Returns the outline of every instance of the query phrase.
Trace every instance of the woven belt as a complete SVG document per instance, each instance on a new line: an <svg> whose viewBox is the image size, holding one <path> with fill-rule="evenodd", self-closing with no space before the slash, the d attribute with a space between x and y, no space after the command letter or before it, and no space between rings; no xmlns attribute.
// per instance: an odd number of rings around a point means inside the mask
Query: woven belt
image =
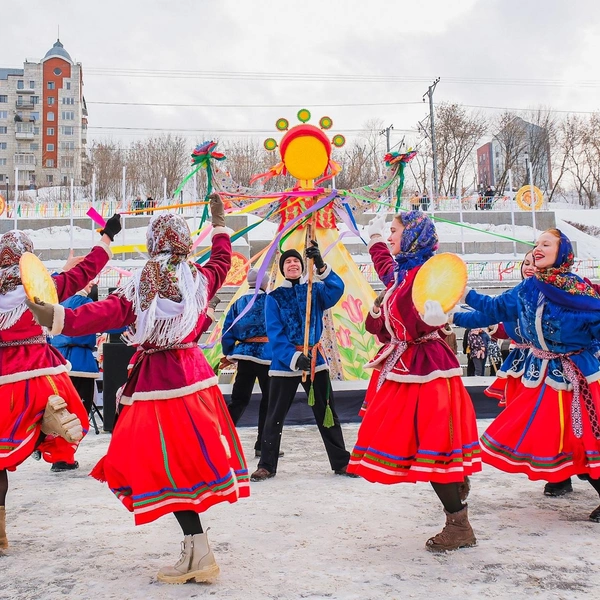
<svg viewBox="0 0 600 600"><path fill-rule="evenodd" d="M15 347L19 346L26 345L47 344L46 336L42 334L34 337L26 338L21 340L5 341L0 341L0 348L5 347Z"/></svg>
<svg viewBox="0 0 600 600"><path fill-rule="evenodd" d="M311 377L311 381L313 381L315 376L316 368L317 353L320 353L323 358L327 363L327 360L323 350L320 342L316 342L318 343L312 346L308 346L308 352L312 351L311 362L311 372L310 370ZM296 345L295 347L297 351L304 352L304 345Z"/></svg>
<svg viewBox="0 0 600 600"><path fill-rule="evenodd" d="M151 354L173 350L180 350L192 348L198 344L194 342L190 342L188 343L174 344L174 345L163 347L144 349L146 348L141 348L140 351L143 354Z"/></svg>
<svg viewBox="0 0 600 600"><path fill-rule="evenodd" d="M417 345L423 343L436 339L440 339L439 332L435 331L413 340L404 340L394 339L389 343L394 346L394 349L386 359L384 364L380 372L377 384L376 391L380 389L387 377L402 355L407 350L409 346Z"/></svg>
<svg viewBox="0 0 600 600"><path fill-rule="evenodd" d="M257 337L253 337L242 340L240 343L268 343L269 341L268 337L264 336L255 336Z"/></svg>
<svg viewBox="0 0 600 600"><path fill-rule="evenodd" d="M581 438L583 434L581 407L581 400L583 397L584 405L589 417L593 434L596 439L600 439L600 426L595 406L588 382L586 378L570 357L575 354L579 354L583 350L561 354L539 349L532 346L531 351L536 358L548 360L556 359L560 360L563 371L566 378L573 386L573 398L571 404L571 419L573 432L576 438Z"/></svg>

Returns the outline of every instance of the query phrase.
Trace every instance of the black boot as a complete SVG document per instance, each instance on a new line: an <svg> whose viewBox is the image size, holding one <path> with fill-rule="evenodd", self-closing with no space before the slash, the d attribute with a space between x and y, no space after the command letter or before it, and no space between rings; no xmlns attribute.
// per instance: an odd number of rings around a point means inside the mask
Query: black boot
<svg viewBox="0 0 600 600"><path fill-rule="evenodd" d="M547 483L544 488L544 495L550 497L558 497L563 496L569 493L573 492L572 484L570 478L561 482L553 483Z"/></svg>

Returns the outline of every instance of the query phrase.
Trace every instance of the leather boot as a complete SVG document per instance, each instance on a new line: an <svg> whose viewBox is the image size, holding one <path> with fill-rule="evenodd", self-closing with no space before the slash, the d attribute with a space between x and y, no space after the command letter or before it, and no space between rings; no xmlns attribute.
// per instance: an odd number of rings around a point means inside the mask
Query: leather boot
<svg viewBox="0 0 600 600"><path fill-rule="evenodd" d="M66 401L58 395L53 395L49 397L42 420L41 429L43 433L61 437L70 443L79 442L83 437L83 431L80 419L75 414L68 412Z"/></svg>
<svg viewBox="0 0 600 600"><path fill-rule="evenodd" d="M165 567L160 569L157 576L158 580L166 583L175 584L182 584L192 579L198 582L206 582L211 581L217 577L219 573L219 569L208 543L207 533L192 535L185 535L182 544L182 552L179 561L172 567Z"/></svg>
<svg viewBox="0 0 600 600"><path fill-rule="evenodd" d="M0 550L4 550L9 547L8 540L6 534L6 515L5 506L0 506Z"/></svg>
<svg viewBox="0 0 600 600"><path fill-rule="evenodd" d="M477 541L468 519L468 507L465 505L463 509L456 513L449 513L444 510L446 517L446 525L440 533L426 541L426 548L431 551L436 552L450 551L465 547L475 546Z"/></svg>

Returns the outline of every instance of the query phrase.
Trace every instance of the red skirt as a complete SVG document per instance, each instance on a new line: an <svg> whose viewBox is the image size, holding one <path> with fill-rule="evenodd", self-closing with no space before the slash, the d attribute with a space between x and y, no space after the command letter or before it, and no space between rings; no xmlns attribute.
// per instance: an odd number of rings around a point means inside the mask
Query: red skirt
<svg viewBox="0 0 600 600"><path fill-rule="evenodd" d="M88 418L80 398L67 373L63 373L56 375L48 375L0 385L0 470L6 469L12 471L32 454L41 432L41 422L49 396L57 394L65 400L69 411L77 415L81 421L85 436L89 427ZM71 463L78 444L71 444L62 439L46 435L46 439L39 447L45 460L52 463L63 460Z"/></svg>
<svg viewBox="0 0 600 600"><path fill-rule="evenodd" d="M571 416L572 391L558 391L544 384L536 388L529 388L520 384L519 389L502 413L493 421L481 438L484 462L508 473L525 473L530 480L543 480L551 482L560 482L573 475L588 474L593 478L600 478L600 439L595 439L586 409L582 405L582 438L577 438L573 432ZM600 415L600 382L593 382L590 387L597 414Z"/></svg>
<svg viewBox="0 0 600 600"><path fill-rule="evenodd" d="M369 405L369 404L376 393L376 389L380 373L380 369L373 369L371 377L365 395L364 399L358 414L362 418L363 418Z"/></svg>
<svg viewBox="0 0 600 600"><path fill-rule="evenodd" d="M505 408L514 398L521 388L520 378L510 377L497 377L491 385L484 390L484 394L489 397L498 399L498 405Z"/></svg>
<svg viewBox="0 0 600 600"><path fill-rule="evenodd" d="M200 513L217 503L227 501L231 503L250 494L248 471L243 450L222 395L217 385L178 398L135 401L132 405L122 407L107 452L90 474L100 481L106 481L110 489L134 516L135 524L139 525L151 522L168 513L191 510Z"/></svg>
<svg viewBox="0 0 600 600"><path fill-rule="evenodd" d="M351 455L348 471L359 475L371 482L389 484L418 481L443 483L462 482L466 476L481 470L481 461L476 420L472 402L460 378L453 377L448 379L441 378L425 383L403 383L386 380L378 392L371 397L358 433L358 439Z"/></svg>

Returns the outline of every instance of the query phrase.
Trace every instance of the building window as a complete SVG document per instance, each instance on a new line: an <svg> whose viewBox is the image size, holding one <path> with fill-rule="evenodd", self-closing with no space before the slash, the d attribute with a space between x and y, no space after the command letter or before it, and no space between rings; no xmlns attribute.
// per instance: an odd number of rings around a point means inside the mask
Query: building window
<svg viewBox="0 0 600 600"><path fill-rule="evenodd" d="M7 134L7 127L5 126L0 126L0 134Z"/></svg>
<svg viewBox="0 0 600 600"><path fill-rule="evenodd" d="M35 89L35 82L34 80L30 80L29 83L29 88L31 89Z"/></svg>
<svg viewBox="0 0 600 600"><path fill-rule="evenodd" d="M39 104L39 96L32 96L31 99L31 103L35 105Z"/></svg>
<svg viewBox="0 0 600 600"><path fill-rule="evenodd" d="M65 88L66 90L70 90L71 88L71 83L72 82L68 81L63 82L65 83Z"/></svg>
<svg viewBox="0 0 600 600"><path fill-rule="evenodd" d="M74 168L74 158L72 157L62 157L61 160L61 167L64 168Z"/></svg>
<svg viewBox="0 0 600 600"><path fill-rule="evenodd" d="M54 67L53 73L58 76L62 74L62 70L58 67L56 67L55 69Z"/></svg>
<svg viewBox="0 0 600 600"><path fill-rule="evenodd" d="M75 142L73 141L65 141L61 142L61 150L75 150Z"/></svg>
<svg viewBox="0 0 600 600"><path fill-rule="evenodd" d="M74 135L74 126L62 126L61 129L61 134L66 135Z"/></svg>
<svg viewBox="0 0 600 600"><path fill-rule="evenodd" d="M17 89L24 89L24 80L18 80L17 83Z"/></svg>
<svg viewBox="0 0 600 600"><path fill-rule="evenodd" d="M35 121L39 120L40 114L39 112L31 112L29 115L29 117L31 121Z"/></svg>
<svg viewBox="0 0 600 600"><path fill-rule="evenodd" d="M47 127L47 135L50 136L54 136L55 134L55 129L53 127L49 127L48 129Z"/></svg>
<svg viewBox="0 0 600 600"><path fill-rule="evenodd" d="M53 175L46 175L46 182L51 184L52 182L53 184Z"/></svg>
<svg viewBox="0 0 600 600"><path fill-rule="evenodd" d="M54 90L55 88L55 82L51 81L47 82L47 89L50 90Z"/></svg>
<svg viewBox="0 0 600 600"><path fill-rule="evenodd" d="M62 119L65 120L73 120L75 119L75 115L74 111L63 111L62 114Z"/></svg>
<svg viewBox="0 0 600 600"><path fill-rule="evenodd" d="M50 97L47 98L47 103L50 107L51 106L55 104L55 98L50 96Z"/></svg>
<svg viewBox="0 0 600 600"><path fill-rule="evenodd" d="M6 95L0 95L0 103L7 103L8 101L8 96Z"/></svg>
<svg viewBox="0 0 600 600"><path fill-rule="evenodd" d="M62 103L65 105L74 105L74 97L63 97L62 99Z"/></svg>
<svg viewBox="0 0 600 600"><path fill-rule="evenodd" d="M38 127L34 127L33 130L34 135L39 135L40 131L40 128Z"/></svg>
<svg viewBox="0 0 600 600"><path fill-rule="evenodd" d="M54 168L54 160L52 159L46 159L45 163L47 168Z"/></svg>
<svg viewBox="0 0 600 600"><path fill-rule="evenodd" d="M39 143L31 143L30 146L30 150L33 151L38 151L39 149Z"/></svg>
<svg viewBox="0 0 600 600"><path fill-rule="evenodd" d="M6 150L7 148L7 142L0 142L0 150Z"/></svg>
<svg viewBox="0 0 600 600"><path fill-rule="evenodd" d="M5 158L0 158L0 166L6 166L7 164L7 159Z"/></svg>
<svg viewBox="0 0 600 600"><path fill-rule="evenodd" d="M55 116L54 112L48 112L47 115L47 121L53 121L55 120Z"/></svg>
<svg viewBox="0 0 600 600"><path fill-rule="evenodd" d="M0 119L7 119L8 117L8 111L0 111Z"/></svg>
<svg viewBox="0 0 600 600"><path fill-rule="evenodd" d="M22 107L24 103L23 100L24 100L23 96L19 95L18 94L16 105L20 107L21 105Z"/></svg>
<svg viewBox="0 0 600 600"><path fill-rule="evenodd" d="M55 147L53 143L50 143L46 144L46 151L51 152L53 152L55 149Z"/></svg>

